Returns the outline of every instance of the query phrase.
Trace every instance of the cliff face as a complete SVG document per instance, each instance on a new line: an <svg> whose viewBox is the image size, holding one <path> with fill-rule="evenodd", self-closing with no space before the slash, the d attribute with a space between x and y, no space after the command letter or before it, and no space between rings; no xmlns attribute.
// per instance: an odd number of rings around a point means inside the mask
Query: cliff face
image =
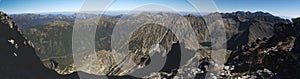
<svg viewBox="0 0 300 79"><path fill-rule="evenodd" d="M12 22L11 18L2 12L0 12L0 35L0 48L1 46L0 53L0 61L1 65L0 66L0 70L1 78L4 79L44 79L46 78L53 79L57 78L58 74L54 71L51 70L44 67L38 56L36 54L31 42L25 39L18 30L18 28L14 22Z"/></svg>
<svg viewBox="0 0 300 79"><path fill-rule="evenodd" d="M281 22L288 23L292 23L287 20L283 19L268 13L260 12L250 13L252 12L245 12L237 11L239 12L227 13L222 13L222 15L226 29L226 33L228 41L227 42L227 46L229 50L236 50L238 46L242 45L243 44L249 44L256 41L256 39L260 38L260 39L264 38L268 38L275 34L273 32L274 28L274 24Z"/></svg>
<svg viewBox="0 0 300 79"><path fill-rule="evenodd" d="M300 37L299 33L300 27L300 17L298 18L293 19L293 24L295 28L296 32L298 32L298 35L296 36L295 47L293 51L296 52L300 52ZM298 56L299 58L300 56L300 55Z"/></svg>
<svg viewBox="0 0 300 79"><path fill-rule="evenodd" d="M299 17L294 19L293 20L293 24L295 28L296 33L295 44L294 42L295 45L292 51L293 51L294 57L297 58L297 62L300 62L300 31L299 33L300 27L300 18Z"/></svg>

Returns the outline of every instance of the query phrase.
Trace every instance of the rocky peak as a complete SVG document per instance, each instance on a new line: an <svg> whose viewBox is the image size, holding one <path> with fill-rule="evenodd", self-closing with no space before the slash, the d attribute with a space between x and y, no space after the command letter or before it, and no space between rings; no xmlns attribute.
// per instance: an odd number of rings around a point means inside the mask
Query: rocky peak
<svg viewBox="0 0 300 79"><path fill-rule="evenodd" d="M259 21L272 22L270 23L276 22L274 23L283 22L289 21L290 20L282 19L279 17L273 15L269 13L260 11L256 12L252 12L254 13L247 11L249 12L240 11L236 11L238 12L228 13L222 13L223 18L233 18L234 20L241 21L255 20Z"/></svg>
<svg viewBox="0 0 300 79"><path fill-rule="evenodd" d="M185 16L187 17L191 17L195 18L197 17L193 14L189 14Z"/></svg>

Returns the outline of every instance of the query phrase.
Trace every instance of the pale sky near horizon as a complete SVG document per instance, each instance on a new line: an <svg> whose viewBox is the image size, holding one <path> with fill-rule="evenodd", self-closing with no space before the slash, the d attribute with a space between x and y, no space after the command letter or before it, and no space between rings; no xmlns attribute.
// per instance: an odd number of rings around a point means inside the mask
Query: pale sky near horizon
<svg viewBox="0 0 300 79"><path fill-rule="evenodd" d="M250 12L261 11L268 12L275 15L280 16L296 17L300 17L300 0L214 0L215 4L219 11L220 12L225 12L246 11L252 11ZM75 12L80 11L80 10L83 5L85 1L86 0L0 0L0 11L3 11L9 14L28 13L33 13L52 12ZM126 10L131 10L138 7L139 6L151 3L158 4L170 7L179 11L195 11L195 9L185 0L115 0L112 4L112 5L107 9L111 11ZM100 3L101 3L101 0L96 1Z"/></svg>

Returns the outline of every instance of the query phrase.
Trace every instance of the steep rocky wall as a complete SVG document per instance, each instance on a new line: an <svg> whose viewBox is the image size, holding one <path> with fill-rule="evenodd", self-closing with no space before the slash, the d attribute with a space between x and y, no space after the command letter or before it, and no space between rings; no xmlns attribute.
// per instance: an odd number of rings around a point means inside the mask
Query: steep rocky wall
<svg viewBox="0 0 300 79"><path fill-rule="evenodd" d="M18 79L22 78L31 79L46 79L44 78L54 79L58 76L56 72L51 70L44 67L38 56L36 54L31 42L26 40L21 34L18 30L18 28L14 22L12 22L11 18L6 15L5 13L1 12L0 13L0 21L1 19L0 26L0 48L1 46L0 53L0 61L1 65L0 66L0 70L1 78L4 79Z"/></svg>

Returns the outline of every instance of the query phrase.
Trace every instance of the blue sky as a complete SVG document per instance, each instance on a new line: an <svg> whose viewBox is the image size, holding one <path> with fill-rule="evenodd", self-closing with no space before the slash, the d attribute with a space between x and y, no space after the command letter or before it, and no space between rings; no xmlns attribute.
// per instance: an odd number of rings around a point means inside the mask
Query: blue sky
<svg viewBox="0 0 300 79"><path fill-rule="evenodd" d="M220 12L224 12L245 11L249 11L253 12L258 11L263 11L271 13L278 16L300 17L300 0L214 0L216 5ZM23 13L33 13L54 12L61 12L80 11L80 10L83 5L85 1L86 0L0 0L0 10L10 14ZM107 9L112 11L119 10L131 10L143 5L151 3L154 4L159 4L165 6L167 6L179 11L195 11L195 10L187 1L183 0L117 0ZM97 4L97 3L101 4L101 0L99 0L94 3ZM151 8L146 8L149 9Z"/></svg>

